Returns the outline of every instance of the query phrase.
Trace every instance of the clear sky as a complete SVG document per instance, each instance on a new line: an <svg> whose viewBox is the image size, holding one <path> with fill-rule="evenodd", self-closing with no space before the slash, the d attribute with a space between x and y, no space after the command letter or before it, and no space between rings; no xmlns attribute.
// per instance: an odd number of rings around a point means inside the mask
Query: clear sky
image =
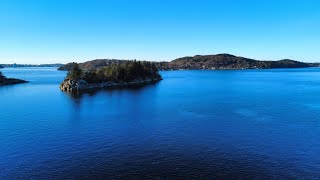
<svg viewBox="0 0 320 180"><path fill-rule="evenodd" d="M98 58L110 58L166 61L185 56L223 53L227 53L264 60L274 60L286 58L309 62L320 61L320 1L316 0L0 0L0 63L33 63L33 64L77 61L81 62Z"/></svg>

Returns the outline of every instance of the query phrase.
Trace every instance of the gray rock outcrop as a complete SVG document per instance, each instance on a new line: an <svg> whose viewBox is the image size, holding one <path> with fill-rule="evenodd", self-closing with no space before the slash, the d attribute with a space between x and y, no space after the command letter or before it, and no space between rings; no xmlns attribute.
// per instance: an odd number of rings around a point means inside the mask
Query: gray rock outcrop
<svg viewBox="0 0 320 180"><path fill-rule="evenodd" d="M59 87L62 91L68 92L72 93L81 91L86 90L94 89L109 88L125 87L129 87L145 85L154 83L159 81L163 79L162 78L158 78L152 79L148 78L144 80L137 80L130 82L113 82L93 83L88 83L84 80L69 80L67 79L62 82Z"/></svg>

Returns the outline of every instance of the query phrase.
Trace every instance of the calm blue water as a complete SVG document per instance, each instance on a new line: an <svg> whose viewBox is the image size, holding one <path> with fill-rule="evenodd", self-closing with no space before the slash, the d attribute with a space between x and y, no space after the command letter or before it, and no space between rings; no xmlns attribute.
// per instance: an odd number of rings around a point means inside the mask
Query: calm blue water
<svg viewBox="0 0 320 180"><path fill-rule="evenodd" d="M137 89L108 90L74 96L59 91L58 85L66 74L51 68L21 68L19 69L3 69L4 75L29 80L29 84L0 87L0 179L83 179L87 178L112 179L212 179L216 178L249 179L320 179L320 69L260 70L228 71L176 71L162 72L164 80L157 84Z"/></svg>

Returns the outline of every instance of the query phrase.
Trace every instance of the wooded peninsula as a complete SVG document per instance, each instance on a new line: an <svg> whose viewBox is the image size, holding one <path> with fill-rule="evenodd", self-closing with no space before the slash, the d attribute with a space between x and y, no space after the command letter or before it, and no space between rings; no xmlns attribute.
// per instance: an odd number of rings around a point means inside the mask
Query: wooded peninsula
<svg viewBox="0 0 320 180"><path fill-rule="evenodd" d="M8 77L4 76L2 72L0 70L0 86L5 85L11 85L16 84L27 83L27 81L18 79L10 78L6 78Z"/></svg>

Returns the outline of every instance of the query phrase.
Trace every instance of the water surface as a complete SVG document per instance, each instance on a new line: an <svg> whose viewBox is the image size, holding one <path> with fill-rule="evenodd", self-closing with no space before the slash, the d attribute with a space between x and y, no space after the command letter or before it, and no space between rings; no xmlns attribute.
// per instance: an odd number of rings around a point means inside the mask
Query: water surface
<svg viewBox="0 0 320 180"><path fill-rule="evenodd" d="M52 68L9 68L1 70L6 76L25 79L31 83L0 87L0 179L80 179L84 178L117 179L209 179L219 178L246 179L304 179L316 179L320 177L320 68L303 69L252 70L230 71L171 71L161 72L164 80L157 84L135 89L105 90L73 96L60 91L58 85L63 79L66 73Z"/></svg>

